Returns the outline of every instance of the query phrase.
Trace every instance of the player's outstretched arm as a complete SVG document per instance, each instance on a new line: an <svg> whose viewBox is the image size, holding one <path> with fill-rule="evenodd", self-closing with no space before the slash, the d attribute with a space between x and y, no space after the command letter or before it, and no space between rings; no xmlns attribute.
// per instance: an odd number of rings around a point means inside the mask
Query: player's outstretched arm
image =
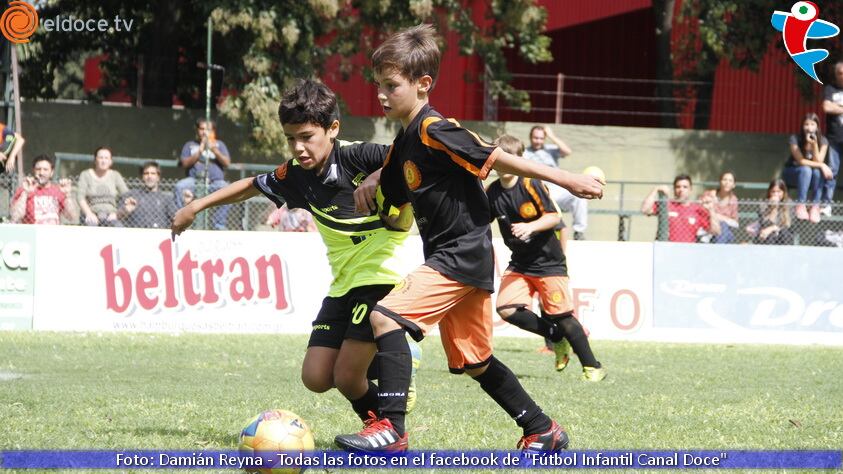
<svg viewBox="0 0 843 474"><path fill-rule="evenodd" d="M173 239L189 227L193 222L197 214L202 211L216 206L241 202L260 194L259 190L253 186L254 177L249 177L237 181L202 198L196 199L177 211L173 219L171 230Z"/></svg>
<svg viewBox="0 0 843 474"><path fill-rule="evenodd" d="M602 198L603 188L604 183L595 177L590 175L575 174L564 170L547 166L500 151L493 165L493 169L499 172L533 178L554 183L568 190L577 197L588 199Z"/></svg>

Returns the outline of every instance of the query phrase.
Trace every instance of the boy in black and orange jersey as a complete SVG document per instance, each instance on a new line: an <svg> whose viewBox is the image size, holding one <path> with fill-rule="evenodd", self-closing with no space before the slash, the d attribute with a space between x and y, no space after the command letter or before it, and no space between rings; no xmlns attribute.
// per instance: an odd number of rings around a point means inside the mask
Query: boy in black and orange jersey
<svg viewBox="0 0 843 474"><path fill-rule="evenodd" d="M585 331L573 314L573 306L569 296L566 259L555 229L559 221L559 212L543 183L503 172L498 179L486 190L492 213L492 219L497 219L504 242L512 252L509 265L502 277L496 304L498 314L506 321L522 329L551 339L556 357L556 370L561 371L566 367L568 359L566 338L583 365L583 379L597 382L605 378L606 371L593 355ZM496 142L504 151L520 157L524 149L523 143L515 137L503 135ZM537 293L544 317L540 317L530 310L533 298Z"/></svg>
<svg viewBox="0 0 843 474"><path fill-rule="evenodd" d="M407 394L411 372L410 353L404 331L420 341L429 330L438 325L451 373L468 373L516 422L524 431L518 446L528 450L560 450L568 445L566 432L536 405L510 370L492 355L491 293L493 289L493 262L489 205L481 182L492 168L502 172L526 175L557 183L580 197L595 198L602 196L602 183L594 178L544 166L513 156L486 142L454 121L445 119L428 104L428 96L438 74L440 54L431 25L420 25L393 35L374 52L372 60L379 100L387 117L401 122L402 130L393 142L380 176L381 187L385 197L396 206L412 205L424 248L425 263L405 278L372 312L371 319L378 348L376 359L379 369L379 413L367 422L367 427L359 433L336 436L335 443L344 449L363 451L398 451L408 449L408 437L404 427Z"/></svg>

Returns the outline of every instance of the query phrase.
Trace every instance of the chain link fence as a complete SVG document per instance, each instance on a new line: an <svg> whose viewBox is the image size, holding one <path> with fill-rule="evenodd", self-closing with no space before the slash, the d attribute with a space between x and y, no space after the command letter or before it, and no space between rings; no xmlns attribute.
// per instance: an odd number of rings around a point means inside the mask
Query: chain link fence
<svg viewBox="0 0 843 474"><path fill-rule="evenodd" d="M843 247L843 203L832 203L820 206L812 217L811 206L792 201L776 204L760 199L742 199L737 202L736 218L717 214L717 225L712 225L711 213L697 200L692 200L686 207L662 199L655 215L649 216L641 211L643 183L625 183L625 189L611 189L619 186L617 182L607 188L618 192L601 201L592 201L588 219L593 223L602 219L606 227L617 227L616 239L613 230L611 237L605 236L601 240L638 241L651 241L656 240L681 242L783 245L799 245ZM279 210L267 199L259 196L245 202L231 205L225 210L215 209L208 212L207 221L200 214L194 223L193 229L216 228L222 230L271 230L314 231L315 227L307 212ZM161 179L158 193L144 192L145 187L141 179L136 177L123 177L131 192L116 199L115 219L109 222L107 216L100 216L101 225L125 227L152 227L167 228L176 208L174 192L178 179ZM11 205L18 182L13 176L0 175L0 220L11 223ZM68 225L85 225L85 216L80 212L80 218L72 221L63 216L62 223ZM70 195L75 198L77 176L71 178L74 187ZM571 215L565 214L565 219L568 223ZM200 196L201 188L195 193Z"/></svg>
<svg viewBox="0 0 843 474"><path fill-rule="evenodd" d="M178 179L161 179L157 193L148 191L139 177L123 177L130 192L114 198L114 212L98 212L97 219L100 226L126 227L169 228L173 213L177 210L174 192ZM224 210L216 209L209 211L206 224L203 214L198 215L193 225L193 229L214 228L215 223L219 223L218 230L275 230L283 227L283 221L279 221L275 204L260 196L241 203L229 205ZM0 175L0 221L5 222L13 222L11 208L13 198L18 187L16 178L8 175ZM79 211L78 201L73 202L80 219L76 220L68 219L66 215L60 215L63 225L86 225L85 214ZM48 203L33 203L31 212L50 212ZM78 175L70 178L73 186L69 199L76 199ZM194 195L202 195L201 184L199 189L195 191Z"/></svg>

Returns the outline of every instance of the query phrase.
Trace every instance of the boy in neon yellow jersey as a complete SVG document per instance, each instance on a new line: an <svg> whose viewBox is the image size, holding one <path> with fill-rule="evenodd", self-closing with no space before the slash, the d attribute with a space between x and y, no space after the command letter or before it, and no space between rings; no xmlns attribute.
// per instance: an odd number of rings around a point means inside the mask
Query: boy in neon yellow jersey
<svg viewBox="0 0 843 474"><path fill-rule="evenodd" d="M388 146L359 142L351 143L338 140L339 124L336 96L327 86L312 80L304 80L285 93L279 108L279 116L294 159L263 175L243 179L185 206L175 214L172 229L174 237L188 228L198 212L212 207L244 201L262 193L280 207L285 203L291 208L303 208L311 213L328 251L327 255L334 279L320 311L313 323L313 328L302 368L302 380L309 390L320 393L335 387L350 401L355 412L364 420L377 408L378 387L367 378L367 372L376 350L369 318L370 309L401 280L394 251L406 238L407 232L392 229L412 220L412 210L381 217L376 213L362 215L355 209L374 197L379 173L388 152ZM385 202L381 209L390 209Z"/></svg>

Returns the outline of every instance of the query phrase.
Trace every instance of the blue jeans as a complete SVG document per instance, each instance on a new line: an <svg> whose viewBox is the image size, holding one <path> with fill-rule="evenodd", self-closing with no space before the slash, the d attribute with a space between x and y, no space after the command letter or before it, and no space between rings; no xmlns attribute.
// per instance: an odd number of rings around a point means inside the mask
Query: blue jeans
<svg viewBox="0 0 843 474"><path fill-rule="evenodd" d="M821 199L823 203L830 203L833 199L834 191L838 180L836 179L840 169L840 158L843 153L843 142L830 142L826 163L831 169L834 177L830 180L826 180L822 177L821 186L822 188Z"/></svg>
<svg viewBox="0 0 843 474"><path fill-rule="evenodd" d="M733 233L732 228L725 223L721 221L720 224L721 230L720 234L712 238L711 243L720 244L726 244L734 242L735 238Z"/></svg>
<svg viewBox="0 0 843 474"><path fill-rule="evenodd" d="M190 190L195 196L196 178L192 177L187 177L177 182L174 190L176 206L179 209L184 206L183 191ZM230 205L217 206L214 210L209 210L211 213L211 220L212 228L216 230L225 230L227 227L227 218ZM227 181L221 180L209 181L209 188L208 193L221 189L228 185Z"/></svg>
<svg viewBox="0 0 843 474"><path fill-rule="evenodd" d="M820 185L822 177L822 173L818 168L814 168L807 166L785 166L782 172L782 178L789 187L796 189L796 201L803 203L808 201L809 188L812 191L810 203L819 203L822 189Z"/></svg>

